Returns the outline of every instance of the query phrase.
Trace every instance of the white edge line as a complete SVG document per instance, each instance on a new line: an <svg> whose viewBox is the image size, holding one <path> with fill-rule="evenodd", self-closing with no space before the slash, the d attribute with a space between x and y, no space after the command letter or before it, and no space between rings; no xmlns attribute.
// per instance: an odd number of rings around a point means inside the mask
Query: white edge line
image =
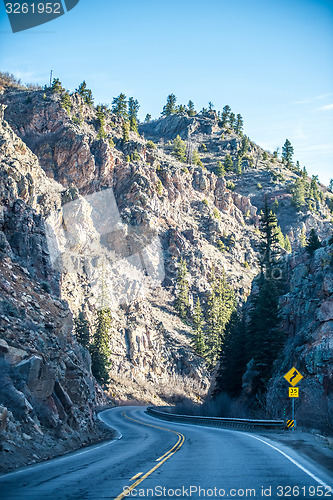
<svg viewBox="0 0 333 500"><path fill-rule="evenodd" d="M333 488L327 484L315 475L310 472L309 470L304 467L291 457L278 448L262 439L258 437L248 433L244 432L243 434L248 436L259 441L260 441L273 449L277 451L290 461L295 465L318 483L324 487L329 489L332 493L333 492ZM193 424L180 423L182 424L189 425L195 425ZM230 430L232 433L232 429L222 429L225 430ZM157 418L159 417L154 417Z"/></svg>
<svg viewBox="0 0 333 500"><path fill-rule="evenodd" d="M9 477L26 472L30 470L34 470L40 467L45 466L49 464L54 460L58 463L62 461L77 457L87 453L92 452L108 445L110 445L122 438L122 434L118 431L118 436L112 440L97 446L93 448L89 447L87 450L80 452L75 453L74 451L75 455L73 455L73 452L65 456L61 457L55 457L46 461L23 468L18 471L14 471L9 473L5 473L0 476L0 481ZM97 418L102 421L107 425L102 419L98 414Z"/></svg>
<svg viewBox="0 0 333 500"><path fill-rule="evenodd" d="M290 461L309 476L322 486L329 489L332 493L332 487L328 485L323 481L304 467L291 457L287 454L275 446L260 438L256 436L246 433L245 432L246 435L263 443L277 451Z"/></svg>

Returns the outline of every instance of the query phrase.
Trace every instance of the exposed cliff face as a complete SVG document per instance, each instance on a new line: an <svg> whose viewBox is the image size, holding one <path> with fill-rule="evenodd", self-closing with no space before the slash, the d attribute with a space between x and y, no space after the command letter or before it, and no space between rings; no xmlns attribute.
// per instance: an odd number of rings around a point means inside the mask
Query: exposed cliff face
<svg viewBox="0 0 333 500"><path fill-rule="evenodd" d="M27 207L16 184L7 197L11 202L7 209L3 227L6 250L14 256L20 255L21 261L38 279L52 283L55 292L61 275L61 295L75 315L83 306L92 324L99 299L102 266L106 265L113 296L113 322L111 336L112 355L111 392L118 398L134 398L152 402L171 401L174 396L170 390L170 385L175 388L176 397L187 395L200 398L208 388L208 373L202 360L189 348L191 329L183 325L170 305L170 311L163 311L161 280L156 284L152 254L163 251L157 231L156 215L149 212L150 205L158 205L154 189L158 179L156 173L144 165L127 165L124 152L114 149L114 158L122 158L115 168L116 174L105 179L97 168L96 158L110 147L105 141L98 141L90 110L82 111L85 118L82 128L76 129L60 105L58 96L50 96L49 109L44 113L45 100L42 93L29 93L9 94L6 114L15 128L39 156L39 160L26 148L28 159L17 162L15 171L7 169L13 158L13 150L3 159L3 175L12 181L12 177L20 179L27 171L31 176L31 192L40 186L37 196L25 199L34 209ZM9 130L3 141L8 150L14 143L23 144L4 121L3 130ZM92 150L85 148L85 160L76 156L76 142L92 145ZM46 149L60 152L61 147L63 154L53 155L52 174L48 166ZM102 187L107 187L112 180L117 201L108 190L89 195ZM135 137L127 147L138 150L144 141ZM138 250L144 262L144 268L138 268L134 258ZM115 143L121 135L121 123L113 135ZM62 181L68 189L54 181L54 177ZM166 301L172 303L172 296L166 293ZM74 172L63 166L69 164L74 166ZM90 176L88 165L92 165L93 180ZM21 169L29 159L31 166ZM77 260L84 259L83 267ZM22 232L23 238L14 237ZM154 294L155 306L150 296ZM119 210L124 214L122 221ZM10 217L15 210L15 218ZM30 217L30 225L25 222ZM67 155L63 163L63 155Z"/></svg>
<svg viewBox="0 0 333 500"><path fill-rule="evenodd" d="M256 272L255 245L257 237L253 224L257 223L256 209L247 198L227 190L225 179L219 179L211 172L200 167L182 169L178 161L161 150L151 150L146 147L146 141L131 132L129 142L122 144L121 119L111 114L107 116L105 130L117 146L111 148L106 140L97 140L96 113L77 96L72 97L72 109L69 116L61 106L60 97L49 93L45 99L42 92L8 92L3 99L7 104L6 118L18 134L37 155L40 163L47 175L56 179L66 186L76 186L84 195L112 186L122 221L132 226L154 230L161 238L165 250L167 279L175 277L176 261L182 251L188 249L192 261L193 283L199 282L204 267L205 275L213 260L221 268L229 269L231 282L239 291L248 290L253 276ZM215 244L221 238L227 239L234 235L236 242L227 255L222 255ZM197 126L208 134L216 121L211 118L202 118ZM126 157L136 151L140 154L138 161L127 163ZM73 124L79 108L83 121L81 126ZM245 270L242 266L246 260L253 269ZM221 212L213 214L214 206ZM167 129L172 125L166 120ZM78 157L78 150L85 154ZM208 205L202 203L206 197ZM173 117L177 127L177 118Z"/></svg>
<svg viewBox="0 0 333 500"><path fill-rule="evenodd" d="M36 154L43 169L49 178L53 178L66 187L74 186L84 192L96 190L102 181L103 186L112 184L112 173L115 159L107 142L96 139L96 113L88 106L84 105L82 98L76 94L72 99L74 112L69 116L66 110L62 108L60 96L40 91L31 92L27 91L13 91L5 93L6 111L6 119L28 147Z"/></svg>
<svg viewBox="0 0 333 500"><path fill-rule="evenodd" d="M262 150L252 142L242 166L244 174L240 177L228 172L226 179L215 176L216 163L240 148L241 138L235 133L221 130L215 114L192 117L176 115L140 126L145 138L132 132L125 143L122 138L122 119L106 110L103 139L96 110L86 105L77 93L70 97L71 105L67 111L62 107L61 96L47 91L7 90L0 98L7 106L1 128L1 161L3 218L1 224L0 243L9 265L23 265L27 270L28 279L38 287L43 280L49 283L54 294L49 300L49 310L58 318L53 301L58 292L61 298L60 318L70 311L75 317L82 307L92 325L105 287L112 312L110 390L115 398L144 400L150 402L171 402L188 395L199 399L207 392L209 377L204 361L189 347L194 332L178 318L173 305L178 264L181 257L187 261L190 295L205 299L210 288L209 278L213 264L217 274L226 273L227 281L234 287L238 301L242 301L250 292L252 280L258 271L258 212L266 192L271 199L279 197L280 222L296 247L301 227L314 225L325 235L329 222L327 208L320 206L315 214L297 214L291 205L288 187L297 175L285 168L279 160L273 169L271 154L268 160L261 161ZM199 148L204 167L183 164L174 159L169 141L178 135L191 141L191 148ZM52 335L64 335L74 354L81 381L89 368L89 356L74 341L69 322L64 332L59 322L51 329ZM72 392L66 373L63 377L57 373L59 383L70 399ZM83 383L82 398L93 402L94 398ZM236 183L236 190L228 189L230 179ZM155 150L147 139L159 141ZM65 362L60 356L54 364L63 366ZM35 324L43 324L43 317L35 317ZM285 175L283 180L272 171ZM262 189L256 186L260 180Z"/></svg>
<svg viewBox="0 0 333 500"><path fill-rule="evenodd" d="M293 366L297 367L305 378L298 384L300 388L300 397L297 403L297 417L299 422L327 430L333 428L332 400L333 388L333 244L328 245L326 239L326 246L317 249L312 257L304 250L290 257L287 262L287 274L288 292L280 300L281 329L286 335L287 341L284 349L276 364L275 373L270 383L268 394L268 400L271 408L278 412L284 407L288 407L287 386L282 376Z"/></svg>
<svg viewBox="0 0 333 500"><path fill-rule="evenodd" d="M100 438L100 433L95 424L96 417L95 404L104 400L92 377L89 354L72 337L72 314L66 302L60 299L59 275L51 266L43 217L61 205L61 186L48 179L39 165L37 159L0 116L1 207L0 232L0 361L2 382L0 391L1 451L7 456L3 467L8 468L54 455L65 449L58 439L66 440L66 448L71 449Z"/></svg>
<svg viewBox="0 0 333 500"><path fill-rule="evenodd" d="M324 204L317 203L315 212L311 211L297 212L291 202L292 198L290 188L292 184L299 176L278 159L270 153L265 152L266 160L264 156L264 150L250 140L248 149L241 162L242 175L227 171L226 178L235 184L235 192L230 193L236 206L242 210L243 215L250 213L250 221L256 213L255 208L261 210L266 198L269 203L278 202L276 213L283 232L288 235L294 248L298 248L300 231L304 229L308 232L311 228L315 229L321 237L325 238L329 230L331 214L329 208ZM221 127L214 111L203 116L199 115L192 117L182 114L173 115L142 124L140 130L146 138L154 140L165 152L170 154L172 150L171 142L178 134L187 144L187 148L193 150L199 150L202 163L210 171L216 171L217 161L223 161L228 153L235 160L238 152L241 147L241 137L233 131ZM323 192L327 190L322 186Z"/></svg>

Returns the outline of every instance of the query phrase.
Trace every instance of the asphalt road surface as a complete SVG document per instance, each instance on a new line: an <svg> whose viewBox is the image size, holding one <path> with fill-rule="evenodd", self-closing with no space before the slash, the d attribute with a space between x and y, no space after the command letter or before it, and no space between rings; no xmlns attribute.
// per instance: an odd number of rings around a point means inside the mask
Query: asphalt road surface
<svg viewBox="0 0 333 500"><path fill-rule="evenodd" d="M286 447L258 434L162 421L145 414L144 407L119 407L100 413L101 419L119 432L119 439L107 442L40 464L23 468L18 471L0 476L0 500L89 500L135 498L233 498L237 499L252 498L294 499L333 498L332 486L333 480L327 473Z"/></svg>

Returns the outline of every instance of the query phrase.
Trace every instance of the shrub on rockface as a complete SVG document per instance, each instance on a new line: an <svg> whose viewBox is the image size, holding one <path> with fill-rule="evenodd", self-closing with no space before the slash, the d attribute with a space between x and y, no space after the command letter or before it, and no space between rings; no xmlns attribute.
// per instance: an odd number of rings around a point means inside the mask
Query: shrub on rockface
<svg viewBox="0 0 333 500"><path fill-rule="evenodd" d="M186 162L186 145L179 135L177 135L173 142L173 153L176 158L180 161L182 162Z"/></svg>

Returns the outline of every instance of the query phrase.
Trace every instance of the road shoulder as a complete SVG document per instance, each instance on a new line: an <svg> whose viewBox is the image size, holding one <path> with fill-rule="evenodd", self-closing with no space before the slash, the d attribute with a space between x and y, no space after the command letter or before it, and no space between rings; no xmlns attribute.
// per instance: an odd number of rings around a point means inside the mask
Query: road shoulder
<svg viewBox="0 0 333 500"><path fill-rule="evenodd" d="M297 452L300 455L304 457L316 466L319 466L324 469L326 473L332 476L333 472L333 442L332 438L328 438L319 434L295 430L296 431L266 432L259 432L258 435L286 446Z"/></svg>

